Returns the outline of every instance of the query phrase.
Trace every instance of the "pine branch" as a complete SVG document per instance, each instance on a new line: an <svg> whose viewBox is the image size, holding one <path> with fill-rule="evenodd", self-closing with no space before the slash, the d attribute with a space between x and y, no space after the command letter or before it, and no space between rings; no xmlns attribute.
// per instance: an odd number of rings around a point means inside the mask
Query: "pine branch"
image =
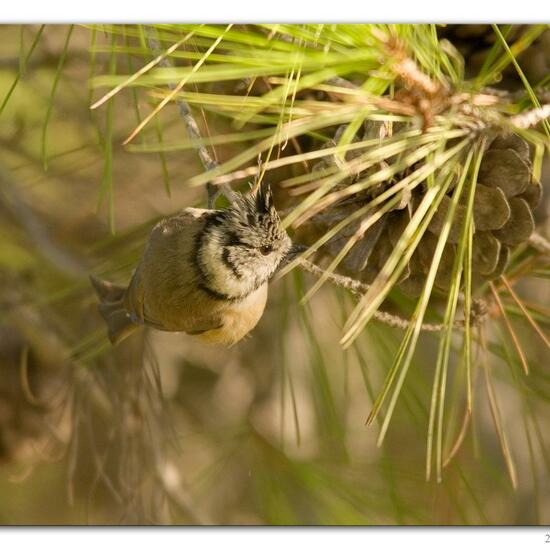
<svg viewBox="0 0 550 550"><path fill-rule="evenodd" d="M305 271L317 276L324 276L335 285L346 289L356 296L361 296L369 290L369 285L349 277L333 273L327 273L321 268L315 264L306 260L302 259L299 264ZM411 321L385 311L377 311L374 315L375 319L391 327L403 329L407 329ZM484 300L475 300L473 306L471 316L471 325L479 325L485 318L487 314L487 308ZM445 328L444 323L423 323L421 329L426 332L439 332ZM454 322L454 328L463 328L466 320L460 319Z"/></svg>
<svg viewBox="0 0 550 550"><path fill-rule="evenodd" d="M13 216L24 229L31 242L35 246L37 251L63 273L75 277L86 277L88 269L84 262L58 245L52 238L45 223L25 199L13 175L0 164L0 206L4 205L7 210L12 212Z"/></svg>
<svg viewBox="0 0 550 550"><path fill-rule="evenodd" d="M540 252L546 255L550 255L550 241L549 241L539 233L533 233L529 239L529 244L534 248Z"/></svg>
<svg viewBox="0 0 550 550"><path fill-rule="evenodd" d="M193 115L187 103L177 96L175 102L191 140L195 142L201 163L207 172L216 168L218 164L211 156L203 143L199 128ZM362 296L370 286L349 277L333 273L328 274L321 268L315 264L306 260L302 260L298 263L303 269L317 276L325 276L334 284L348 290L357 296ZM375 319L395 328L406 329L411 321L385 311L377 311L374 315ZM231 200L234 194L227 184L215 185L207 182L207 188L209 199L209 207L212 208L220 190ZM149 46L156 56L161 56L162 49L155 35L155 30L148 26L146 32ZM472 310L471 324L479 324L486 316L486 309L484 305ZM444 324L423 323L421 329L427 332L439 332L445 328ZM523 118L512 121L517 125L524 124L530 124L535 116L540 116L540 113L534 114L523 114ZM331 83L352 88L354 85L343 79L331 79ZM172 64L166 56L162 56L158 65L168 68L172 68ZM455 320L453 328L463 328L466 320ZM424 88L429 84L435 86L434 82L421 80ZM409 63L407 71L400 71L411 77L411 67ZM170 90L175 90L176 83L169 83ZM435 93L431 86L427 91L431 94ZM413 71L415 75L420 71Z"/></svg>
<svg viewBox="0 0 550 550"><path fill-rule="evenodd" d="M511 125L521 129L526 129L531 128L550 117L550 103L537 108L521 113L510 118Z"/></svg>
<svg viewBox="0 0 550 550"><path fill-rule="evenodd" d="M218 162L212 157L203 143L201 134L196 121L187 103L176 95L175 100L180 116L184 123L188 134L190 138L194 143L198 152L202 165L207 172L213 170L218 166ZM209 208L214 208L214 202L221 192L232 202L234 199L235 194L227 184L223 184L218 186L207 182L208 204ZM150 27L146 27L146 33L148 44L151 49L156 56L160 56L162 49L155 35L156 33L154 29ZM162 57L158 64L163 67L168 68L174 68L168 57ZM176 83L167 84L172 91L176 88Z"/></svg>

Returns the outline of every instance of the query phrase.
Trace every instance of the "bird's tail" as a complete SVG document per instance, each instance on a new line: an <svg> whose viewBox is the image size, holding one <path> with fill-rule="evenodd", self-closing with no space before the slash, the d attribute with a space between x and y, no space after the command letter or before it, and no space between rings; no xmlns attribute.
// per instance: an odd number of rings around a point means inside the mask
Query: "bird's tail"
<svg viewBox="0 0 550 550"><path fill-rule="evenodd" d="M100 300L98 308L107 325L109 339L113 345L117 344L136 330L139 326L132 321L123 304L123 299L126 287L109 282L90 275L90 280Z"/></svg>

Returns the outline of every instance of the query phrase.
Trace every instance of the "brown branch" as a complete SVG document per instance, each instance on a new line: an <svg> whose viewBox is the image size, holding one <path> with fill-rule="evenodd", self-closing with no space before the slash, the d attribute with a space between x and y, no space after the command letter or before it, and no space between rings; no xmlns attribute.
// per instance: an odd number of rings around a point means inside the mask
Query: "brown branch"
<svg viewBox="0 0 550 550"><path fill-rule="evenodd" d="M369 285L349 277L333 273L328 273L320 267L308 260L302 259L299 264L301 268L310 273L317 276L324 276L332 283L348 290L353 294L357 296L361 296L369 290ZM391 327L403 329L407 329L410 323L409 320L388 312L382 311L376 311L374 315L375 319ZM476 307L472 308L471 319L471 325L478 325L486 316L486 308L485 303L481 300L477 300L473 302ZM426 332L439 332L445 328L444 323L423 323L421 329ZM462 318L454 321L453 328L464 328L465 322Z"/></svg>
<svg viewBox="0 0 550 550"><path fill-rule="evenodd" d="M550 241L549 241L539 233L533 233L529 239L529 244L538 251L542 253L550 256Z"/></svg>
<svg viewBox="0 0 550 550"><path fill-rule="evenodd" d="M199 157L204 168L207 172L216 168L219 164L210 154L202 141L202 137L197 123L187 103L180 96L175 96L174 102L178 108L179 114L185 125L188 134L191 140L195 144ZM235 194L227 184L216 186L207 182L207 189L209 200L209 207L213 209L215 200L221 191L230 201L233 201ZM147 38L148 44L152 51L158 56L162 55L162 49L157 39L154 34L154 28L146 27ZM174 68L168 57L162 57L158 64L163 67L168 68ZM168 87L172 90L176 90L177 84L173 83L168 83Z"/></svg>
<svg viewBox="0 0 550 550"><path fill-rule="evenodd" d="M18 223L26 232L31 242L39 253L54 265L59 270L73 277L85 277L88 271L84 262L58 245L50 236L50 232L44 222L26 200L12 173L0 165L0 205L4 205L7 210L11 212Z"/></svg>
<svg viewBox="0 0 550 550"><path fill-rule="evenodd" d="M550 104L546 104L536 109L534 109L521 113L510 118L511 125L521 129L526 129L531 128L550 117Z"/></svg>

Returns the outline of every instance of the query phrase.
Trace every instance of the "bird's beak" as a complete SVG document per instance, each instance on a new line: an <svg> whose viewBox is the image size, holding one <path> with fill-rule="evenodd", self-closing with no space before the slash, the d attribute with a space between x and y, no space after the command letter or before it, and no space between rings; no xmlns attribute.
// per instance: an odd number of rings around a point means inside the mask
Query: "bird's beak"
<svg viewBox="0 0 550 550"><path fill-rule="evenodd" d="M292 260L301 253L307 250L309 247L305 245L298 243L293 243L285 258L288 262Z"/></svg>
<svg viewBox="0 0 550 550"><path fill-rule="evenodd" d="M283 258L278 267L280 269L289 263L296 258L296 257L309 248L305 245L297 243L293 243L289 250Z"/></svg>

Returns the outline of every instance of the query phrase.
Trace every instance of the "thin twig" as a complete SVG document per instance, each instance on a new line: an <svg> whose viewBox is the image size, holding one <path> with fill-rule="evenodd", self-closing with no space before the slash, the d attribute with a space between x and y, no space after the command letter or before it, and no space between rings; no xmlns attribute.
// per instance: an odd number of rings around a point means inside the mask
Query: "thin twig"
<svg viewBox="0 0 550 550"><path fill-rule="evenodd" d="M212 170L218 166L217 162L211 157L207 149L202 142L202 137L195 119L191 112L187 103L178 96L175 96L174 101L178 108L180 116L184 122L191 141L195 142L199 157L203 166L206 171ZM162 50L158 41L153 35L153 30L147 27L147 38L149 46L154 53L161 52ZM172 64L168 58L164 57L159 61L159 65L165 68L173 68ZM176 84L172 83L168 83L168 87L172 90L176 89Z"/></svg>
<svg viewBox="0 0 550 550"><path fill-rule="evenodd" d="M307 260L303 259L298 263L302 269L317 276L324 276L332 283L348 290L353 294L357 296L361 296L369 289L369 285L349 277L333 273L328 273L317 265ZM394 328L407 329L411 321L385 311L377 311L374 315L375 319ZM471 324L479 324L485 316L485 310L484 303L480 302L476 302L478 308L473 308L471 318ZM420 329L426 332L439 332L445 328L444 323L423 323ZM454 322L454 328L463 328L465 323L464 319L459 319Z"/></svg>
<svg viewBox="0 0 550 550"><path fill-rule="evenodd" d="M4 204L7 209L11 211L18 222L25 230L31 241L42 256L46 258L61 271L73 277L82 277L87 275L87 269L83 261L61 247L51 239L49 230L25 199L11 172L0 165L0 204Z"/></svg>
<svg viewBox="0 0 550 550"><path fill-rule="evenodd" d="M549 241L539 233L533 233L529 239L529 244L534 248L540 252L550 256L550 241Z"/></svg>
<svg viewBox="0 0 550 550"><path fill-rule="evenodd" d="M527 97L527 92L523 88L513 92L506 90L502 90L490 87L484 87L482 92L505 100L510 103L516 103ZM535 95L541 103L550 103L550 90L546 90L542 88L535 88L533 91Z"/></svg>
<svg viewBox="0 0 550 550"><path fill-rule="evenodd" d="M299 264L303 269L317 276L326 276L333 283L346 289L359 296L365 293L369 289L369 285L349 277L333 273L327 273L321 268L308 260L302 259Z"/></svg>
<svg viewBox="0 0 550 550"><path fill-rule="evenodd" d="M526 129L531 128L550 117L550 104L546 104L538 108L521 113L510 118L511 125L521 129Z"/></svg>
<svg viewBox="0 0 550 550"><path fill-rule="evenodd" d="M195 144L199 157L204 168L207 172L215 169L218 165L217 161L213 159L203 142L199 128L195 119L187 103L178 95L174 95L174 101L178 108L179 114L185 125L188 134L191 140ZM221 191L230 201L233 201L235 194L228 185L215 186L207 182L207 190L209 198L209 207L213 207L216 198ZM150 48L157 56L161 54L162 49L157 39L154 35L154 29L146 27L147 40ZM163 57L158 64L165 68L174 68L171 62L167 57ZM178 85L174 83L168 83L168 87L174 92Z"/></svg>
<svg viewBox="0 0 550 550"><path fill-rule="evenodd" d="M204 63L208 57L221 41L223 37L222 33L214 42L209 49L193 67L190 73L176 84L172 83L169 84L171 91L153 110L146 118L141 121L138 125L126 139L123 143L125 145L129 143L148 123L153 118L162 110L164 106L177 96L180 91L190 78ZM225 31L227 31L231 26L230 24ZM162 61L168 61L165 57ZM194 119L192 122L195 123Z"/></svg>
<svg viewBox="0 0 550 550"><path fill-rule="evenodd" d="M191 32L182 39L174 44L165 51L157 56L149 63L133 74L123 82L111 90L89 107L92 110L96 109L134 81L158 64L162 65L162 61L192 36L195 33Z"/></svg>

